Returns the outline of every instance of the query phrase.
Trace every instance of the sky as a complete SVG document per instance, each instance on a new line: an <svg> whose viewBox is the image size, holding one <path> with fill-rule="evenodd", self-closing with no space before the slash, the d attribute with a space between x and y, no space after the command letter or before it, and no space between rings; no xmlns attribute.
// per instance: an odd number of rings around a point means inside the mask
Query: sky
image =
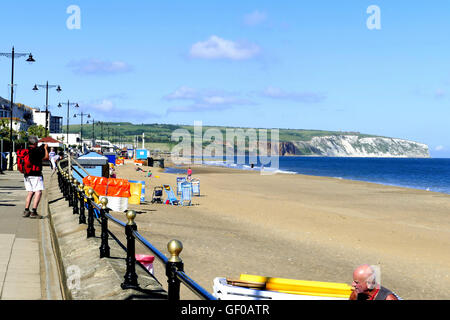
<svg viewBox="0 0 450 320"><path fill-rule="evenodd" d="M70 111L90 113L96 121L123 121L135 123L193 124L200 120L204 125L237 126L259 128L284 128L352 131L412 140L427 144L432 157L450 157L450 66L449 62L450 2L438 0L432 2L399 0L291 1L216 1L102 0L38 1L21 0L0 2L0 52L11 52L12 46L19 53L32 53L37 62L29 64L24 59L15 59L15 101L34 107L45 108L45 90L32 91L34 84L61 84L62 92L50 91L50 110L53 115L66 116L67 108L57 109L58 102L78 102L80 109ZM0 56L0 96L9 99L8 87L11 79L11 60ZM79 119L71 119L71 123L78 123Z"/></svg>

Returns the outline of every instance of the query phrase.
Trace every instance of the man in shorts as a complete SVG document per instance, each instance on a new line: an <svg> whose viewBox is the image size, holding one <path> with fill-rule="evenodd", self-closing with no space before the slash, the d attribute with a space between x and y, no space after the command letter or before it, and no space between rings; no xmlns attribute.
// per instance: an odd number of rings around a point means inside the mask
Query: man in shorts
<svg viewBox="0 0 450 320"><path fill-rule="evenodd" d="M37 208L39 204L44 188L44 184L42 172L42 162L49 159L48 146L45 144L39 147L37 145L39 139L35 136L30 136L28 140L29 144L29 154L30 162L37 168L36 170L24 175L24 179L25 187L28 192L26 199L25 209L22 217L27 217L35 219L41 217L37 212ZM32 200L34 196L33 207L31 211L29 210Z"/></svg>

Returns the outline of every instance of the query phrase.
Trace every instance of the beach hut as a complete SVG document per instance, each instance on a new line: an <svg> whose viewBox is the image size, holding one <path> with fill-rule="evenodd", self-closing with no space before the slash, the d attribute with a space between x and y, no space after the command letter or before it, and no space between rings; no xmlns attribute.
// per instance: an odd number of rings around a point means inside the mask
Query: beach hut
<svg viewBox="0 0 450 320"><path fill-rule="evenodd" d="M147 160L148 152L147 150L143 149L137 149L136 152L136 159L139 160Z"/></svg>
<svg viewBox="0 0 450 320"><path fill-rule="evenodd" d="M109 178L109 169L108 158L99 154L95 152L91 152L76 159L79 164L88 172L90 176L104 177ZM87 175L82 169L77 166L79 165L74 164L74 170L73 174L75 178L80 182L82 182L82 179Z"/></svg>
<svg viewBox="0 0 450 320"><path fill-rule="evenodd" d="M104 152L103 155L108 158L109 163L111 163L115 165L116 163L116 153L112 152Z"/></svg>

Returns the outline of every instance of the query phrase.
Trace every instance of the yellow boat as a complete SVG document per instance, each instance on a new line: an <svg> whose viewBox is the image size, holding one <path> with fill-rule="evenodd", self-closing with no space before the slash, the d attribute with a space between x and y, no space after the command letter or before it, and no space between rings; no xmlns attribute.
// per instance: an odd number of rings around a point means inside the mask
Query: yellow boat
<svg viewBox="0 0 450 320"><path fill-rule="evenodd" d="M351 293L351 288L348 284L342 283L325 282L311 281L277 278L266 277L254 275L240 274L240 281L243 281L253 283L259 283L264 284L265 290L274 291L291 294L328 297L343 298L349 298Z"/></svg>

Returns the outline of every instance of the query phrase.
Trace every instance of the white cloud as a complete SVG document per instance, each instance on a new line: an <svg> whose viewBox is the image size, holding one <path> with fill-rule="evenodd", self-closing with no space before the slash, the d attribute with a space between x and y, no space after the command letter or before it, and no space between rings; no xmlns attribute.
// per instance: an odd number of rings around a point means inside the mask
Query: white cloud
<svg viewBox="0 0 450 320"><path fill-rule="evenodd" d="M186 86L182 86L173 92L165 96L164 99L170 101L180 100L183 101L190 101L190 104L183 106L169 107L167 112L189 112L212 111L217 111L231 108L238 105L254 105L255 103L246 99L241 98L239 94L227 92L219 90L200 90L192 88Z"/></svg>
<svg viewBox="0 0 450 320"><path fill-rule="evenodd" d="M90 105L91 108L98 111L105 112L110 112L114 107L113 101L105 99L101 101Z"/></svg>
<svg viewBox="0 0 450 320"><path fill-rule="evenodd" d="M126 106L126 102L122 95L117 95L117 97L113 96L110 98L106 98L93 101L89 102L80 102L79 104L83 111L84 112L89 112L94 119L100 118L104 121L124 121L124 117L127 121L138 121L139 123L143 121L149 121L162 116L160 115L144 109L139 109L131 107ZM118 99L122 100L119 107L114 100Z"/></svg>
<svg viewBox="0 0 450 320"><path fill-rule="evenodd" d="M316 93L310 92L289 92L279 88L268 86L262 93L263 96L274 99L279 99L290 100L298 102L311 103L317 103L321 102L327 98L324 95Z"/></svg>
<svg viewBox="0 0 450 320"><path fill-rule="evenodd" d="M96 75L101 75L123 73L128 72L132 70L131 66L125 62L121 61L114 61L112 62L108 61L104 61L97 59L85 59L77 61L71 61L68 65L74 72L79 74Z"/></svg>
<svg viewBox="0 0 450 320"><path fill-rule="evenodd" d="M258 55L262 51L257 45L250 43L239 43L228 40L223 39L217 36L213 35L207 40L203 42L198 42L192 45L190 52L190 56L194 58L207 59L220 59L241 60L245 60L250 59Z"/></svg>
<svg viewBox="0 0 450 320"><path fill-rule="evenodd" d="M435 151L441 151L445 150L445 147L441 145L438 145L440 146L435 147Z"/></svg>
<svg viewBox="0 0 450 320"><path fill-rule="evenodd" d="M244 23L247 25L251 26L255 26L260 24L267 20L267 14L263 12L257 10L253 12L244 16Z"/></svg>
<svg viewBox="0 0 450 320"><path fill-rule="evenodd" d="M440 99L444 97L446 94L444 90L440 89L438 89L437 91L436 89L434 96L436 99Z"/></svg>

